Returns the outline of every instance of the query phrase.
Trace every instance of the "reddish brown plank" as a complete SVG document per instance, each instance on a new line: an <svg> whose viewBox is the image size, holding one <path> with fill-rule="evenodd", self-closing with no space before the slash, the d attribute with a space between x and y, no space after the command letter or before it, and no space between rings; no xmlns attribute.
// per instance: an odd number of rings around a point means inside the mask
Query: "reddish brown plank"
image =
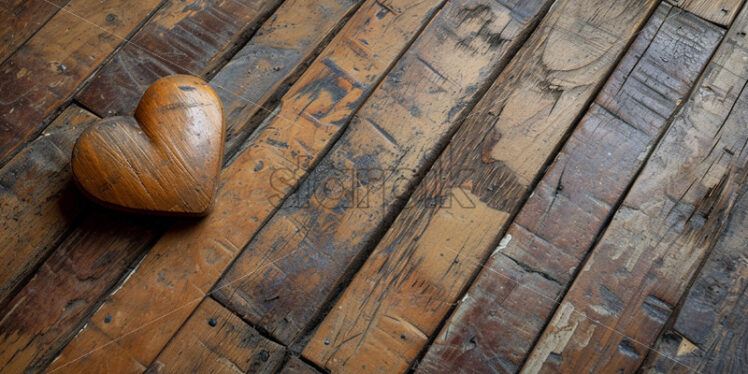
<svg viewBox="0 0 748 374"><path fill-rule="evenodd" d="M748 280L748 214L748 184L744 184L728 222L714 249L690 290L671 327L659 338L655 348L651 350L642 372L651 374L680 373L690 373L695 371L701 373L724 373L736 374L743 373L748 366L746 354L748 350Z"/></svg>
<svg viewBox="0 0 748 374"><path fill-rule="evenodd" d="M523 367L522 373L555 371L631 373L638 369L649 347L653 344L705 255L715 243L748 171L748 124L744 121L748 113L748 92L745 88L748 81L748 37L748 9L744 9L731 29L689 100L678 114L642 171L598 244L594 248Z"/></svg>
<svg viewBox="0 0 748 374"><path fill-rule="evenodd" d="M142 236L151 237L160 225L159 220L100 211L90 217L71 235L67 237L44 263L25 286L0 312L0 371L9 373L38 372L51 362L58 350L71 338L75 330L105 293L146 248L146 243L141 240ZM143 229L149 226L153 229Z"/></svg>
<svg viewBox="0 0 748 374"><path fill-rule="evenodd" d="M40 258L50 249L57 245L66 231L73 230L71 234L78 242L66 252L53 254L47 262L55 258L65 258L73 263L56 271L52 282L47 281L26 286L7 309L23 310L23 302L37 306L36 313L13 313L3 321L2 326L36 326L34 330L18 332L31 342L21 347L11 347L10 342L0 343L0 350L15 358L8 365L19 368L22 362L35 367L42 367L38 361L47 356L31 352L55 352L72 336L80 321L70 318L59 320L40 317L48 315L65 315L70 313L67 305L85 309L79 316L86 316L105 291L111 287L117 278L104 277L89 280L88 286L69 293L59 292L55 284L75 283L79 273L108 272L119 275L124 269L118 262L105 259L130 256L136 244L144 247L156 238L147 220L137 234L133 232L128 243L109 242L101 261L88 261L92 249L109 239L89 234L94 231L106 235L108 228L121 225L115 216L98 215L79 227L75 227L84 208L90 206L74 192L68 167L72 144L80 133L94 121L95 116L77 108L85 121L65 112L47 132L54 135L41 137L16 156L6 170L42 171L27 174L12 172L4 178L29 191L26 198L18 199L15 194L0 195L1 215L7 212L8 224L2 230L2 238L17 238L12 242L5 242L0 251L16 265L20 259ZM310 35L295 30L318 30L329 32L356 4L351 2L334 0L325 3L309 0L285 2L255 36L254 40L262 35L262 43L251 43L244 48L258 52L237 55L236 59L243 61L269 61L273 53L263 54L262 51L273 51L271 45L279 45L279 50L297 43L308 51L323 43L326 34ZM219 72L218 76L261 97L269 96L280 85L284 75L276 76L276 82L247 65L238 62L229 64L228 73ZM255 104L233 96L229 102L224 98L224 104L230 103L238 114ZM297 57L289 56L284 61L289 64L303 65L305 55L301 52ZM61 160L54 164L39 158L39 154L50 153ZM229 127L242 119L236 114L227 117ZM45 302L47 295L56 295L56 303ZM324 11L318 10L315 4L325 4ZM30 269L37 263L33 261L24 267ZM44 331L43 336L35 338L37 331ZM69 125L66 119L71 116L75 118ZM7 274L20 269L9 268ZM56 146L47 144L54 139ZM77 113L72 106L69 113ZM288 67L289 72L297 67ZM53 266L47 263L41 267ZM241 65L250 71L242 70ZM60 147L60 156L56 151Z"/></svg>
<svg viewBox="0 0 748 374"><path fill-rule="evenodd" d="M146 372L151 373L266 373L274 373L282 364L285 350L282 346L263 337L253 328L211 298L206 298L197 308L191 318L180 330L173 340L156 359Z"/></svg>
<svg viewBox="0 0 748 374"><path fill-rule="evenodd" d="M672 4L695 14L700 17L723 26L729 26L736 15L740 10L744 0L667 0Z"/></svg>
<svg viewBox="0 0 748 374"><path fill-rule="evenodd" d="M27 40L59 10L59 7L65 6L70 0L7 0L0 3L0 64Z"/></svg>
<svg viewBox="0 0 748 374"><path fill-rule="evenodd" d="M76 106L70 106L49 127L41 136L29 145L0 170L0 267L0 305L3 304L8 295L24 279L43 256L57 243L75 222L88 205L77 193L70 179L71 174L69 163L74 141L80 133L99 118ZM53 180L57 183L46 183Z"/></svg>
<svg viewBox="0 0 748 374"><path fill-rule="evenodd" d="M662 4L650 19L604 87L585 117L575 130L506 233L505 238L489 260L418 366L418 374L454 371L516 373L526 357L580 263L652 149L679 103L684 100L724 34L721 29L692 15Z"/></svg>
<svg viewBox="0 0 748 374"><path fill-rule="evenodd" d="M408 2L387 2L387 7L372 0L362 6L283 98L278 112L261 127L245 150L223 171L213 214L198 222L177 224L166 232L148 253L140 265L92 317L87 326L64 348L60 357L50 368L59 372L74 372L104 370L111 373L129 370L133 367L148 366L208 292L234 258L310 167L328 148L379 81L436 10L442 1L427 1L416 4ZM278 176L280 172L285 185L271 184ZM110 365L109 358L112 354L118 357L117 365ZM379 40L375 43L363 44L361 40ZM106 315L114 317L109 323L103 322ZM301 159L309 163L295 164L293 160Z"/></svg>
<svg viewBox="0 0 748 374"><path fill-rule="evenodd" d="M333 296L346 271L391 219L444 143L462 121L498 70L504 67L548 3L544 1L525 2L512 8L484 0L457 0L447 3L359 112L347 131L309 177L262 229L219 284L214 295L233 310L264 329L285 344L290 344L310 323L326 301ZM276 258L284 259L270 265L269 261ZM252 273L258 266L267 270Z"/></svg>
<svg viewBox="0 0 748 374"><path fill-rule="evenodd" d="M72 0L59 11L30 39L0 66L0 165L4 164L11 155L25 142L40 132L54 113L69 99L84 80L122 43L122 39L131 33L155 10L162 0L145 0L134 2L126 0L108 0L104 3L100 0Z"/></svg>
<svg viewBox="0 0 748 374"><path fill-rule="evenodd" d="M320 372L315 369L311 366L305 363L297 357L291 357L290 359L279 373L282 374L319 374Z"/></svg>
<svg viewBox="0 0 748 374"><path fill-rule="evenodd" d="M173 74L187 74L203 77L236 49L239 42L256 29L272 10L280 4L281 0L200 0L187 3L181 1L169 0L159 10L130 40L94 77L75 98L88 109L102 117L133 113L138 101L148 86L161 77Z"/></svg>
<svg viewBox="0 0 748 374"><path fill-rule="evenodd" d="M412 205L400 214L314 334L302 353L306 358L333 372L404 372L411 364L477 270L480 263L494 248L509 218L517 209L558 143L583 111L634 35L657 5L656 1L562 1L555 3L536 30L469 116L410 199Z"/></svg>

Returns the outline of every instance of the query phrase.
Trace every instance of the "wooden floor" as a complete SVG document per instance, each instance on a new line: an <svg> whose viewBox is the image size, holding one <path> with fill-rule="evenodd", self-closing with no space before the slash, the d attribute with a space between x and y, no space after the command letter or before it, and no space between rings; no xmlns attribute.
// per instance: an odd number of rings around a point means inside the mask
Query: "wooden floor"
<svg viewBox="0 0 748 374"><path fill-rule="evenodd" d="M748 6L739 0L1 0L0 5L0 373L188 373L365 373L745 373L748 368L748 163ZM144 217L110 211L86 201L71 182L70 157L75 138L102 117L131 113L144 90L157 78L174 73L192 74L207 79L223 101L227 128L225 163L213 213L204 219Z"/></svg>

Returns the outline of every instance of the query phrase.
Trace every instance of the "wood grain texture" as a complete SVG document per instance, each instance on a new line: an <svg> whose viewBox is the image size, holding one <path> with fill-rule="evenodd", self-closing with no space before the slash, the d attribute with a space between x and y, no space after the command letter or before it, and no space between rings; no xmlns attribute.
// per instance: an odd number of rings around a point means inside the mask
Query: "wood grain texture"
<svg viewBox="0 0 748 374"><path fill-rule="evenodd" d="M318 166L257 235L219 283L215 297L248 320L260 326L284 344L291 344L310 323L326 301L333 296L346 271L386 226L437 154L499 69L503 67L534 24L547 2L543 1L524 2L509 8L491 1L477 0L457 0L446 4L358 113L346 132ZM270 266L269 261L276 258L284 258ZM258 266L266 270L252 273Z"/></svg>
<svg viewBox="0 0 748 374"><path fill-rule="evenodd" d="M133 117L121 116L103 119L83 132L74 145L71 166L76 183L86 195L98 203L108 207L133 212L167 215L202 216L212 208L224 151L225 126L221 101L211 87L202 79L187 75L172 75L157 80L146 91L140 101Z"/></svg>
<svg viewBox="0 0 748 374"><path fill-rule="evenodd" d="M516 210L555 147L585 108L624 49L656 5L655 1L593 1L557 1L539 26L466 120L410 199L412 207L401 213L314 334L302 353L306 358L331 371L402 372L409 367L485 258L494 247L509 218Z"/></svg>
<svg viewBox="0 0 748 374"><path fill-rule="evenodd" d="M253 37L210 81L211 86L215 88L225 107L227 123L227 150L237 149L259 123L253 120L258 115L267 115L273 99L281 96L287 89L288 83L296 77L314 55L328 40L342 21L364 1L361 0L286 0L268 21L257 31Z"/></svg>
<svg viewBox="0 0 748 374"><path fill-rule="evenodd" d="M70 157L75 139L88 127L98 120L96 116L76 106L69 106L48 128L40 137L31 143L0 170L0 267L0 305L2 305L9 294L25 278L38 262L63 236L78 219L87 206L84 199L80 197L71 181L71 172L69 166Z"/></svg>
<svg viewBox="0 0 748 374"><path fill-rule="evenodd" d="M186 323L173 340L159 355L146 372L150 374L161 373L269 373L274 373L281 365L286 351L282 346L263 337L253 328L211 298L206 298L196 309L191 319Z"/></svg>
<svg viewBox="0 0 748 374"><path fill-rule="evenodd" d="M657 9L624 57L581 122L574 131L509 228L503 240L419 364L417 373L462 372L516 373L549 318L577 268L645 160L680 102L684 100L723 36L721 28L662 3Z"/></svg>
<svg viewBox="0 0 748 374"><path fill-rule="evenodd" d="M320 374L320 372L315 369L311 366L305 363L297 357L291 357L284 367L278 372L281 374Z"/></svg>
<svg viewBox="0 0 748 374"><path fill-rule="evenodd" d="M0 3L0 64L8 57L29 38L55 14L56 14L60 7L65 6L70 0L7 0Z"/></svg>
<svg viewBox="0 0 748 374"><path fill-rule="evenodd" d="M698 16L705 19L723 26L730 26L736 15L740 10L744 0L667 0L672 4L693 13Z"/></svg>
<svg viewBox="0 0 748 374"><path fill-rule="evenodd" d="M23 279L27 271L34 268L38 260L56 245L68 230L76 245L56 252L40 266L56 268L54 275L45 274L39 278L47 280L32 282L24 287L8 309L24 310L23 303L34 305L36 313L13 313L0 326L36 326L36 330L24 331L17 341L31 341L22 347L11 348L10 341L0 344L0 349L13 358L6 366L15 368L27 367L42 368L46 364L48 355L58 351L79 327L80 319L88 315L104 293L111 288L130 262L118 258L135 259L154 239L161 226L151 221L134 222L109 214L98 214L86 218L86 222L77 227L81 214L88 205L72 184L69 163L73 143L82 131L97 121L95 116L72 105L38 139L31 143L6 166L5 185L24 186L12 194L1 196L3 219L9 223L3 227L2 237L9 240L16 235L17 240L4 243L1 253L9 267L0 273ZM315 1L286 1L236 58L247 62L251 53L243 54L253 48L265 50L276 44L280 52L298 42L301 56L322 43L326 34L307 34L290 30L329 31L356 4L345 1L324 3L324 11L317 9ZM242 63L229 63L231 74L219 72L218 76L245 88L253 94L270 96L280 83ZM223 101L238 114L227 116L227 125L244 120L239 113L255 104L232 97L228 101L224 96ZM74 288L75 292L61 292L57 285L77 284L80 274L112 274L112 276L88 277L84 287ZM130 234L127 242L111 241L109 228L121 226ZM289 64L302 65L304 60L289 55L284 61ZM60 320L44 317L51 315L71 316ZM69 266L54 266L63 257ZM56 295L55 303L46 302L48 295ZM291 72L301 67L293 66L284 68ZM273 75L275 79L282 80L283 75ZM262 43L253 44L261 36ZM262 57L269 60L275 54ZM20 265L21 258L28 262ZM21 194L20 190L33 192Z"/></svg>
<svg viewBox="0 0 748 374"><path fill-rule="evenodd" d="M738 17L689 100L678 113L599 242L593 250L522 369L522 373L574 370L579 373L598 372L634 372L641 363L648 348L653 344L705 255L715 243L732 207L748 167L748 125L745 121L748 111L748 92L745 87L748 81L747 48L748 8Z"/></svg>
<svg viewBox="0 0 748 374"><path fill-rule="evenodd" d="M188 2L169 0L159 10L130 40L95 76L75 98L87 108L102 117L132 114L140 98L151 83L162 77L175 74L195 75L204 78L206 74L217 67L237 46L247 34L253 32L281 0L202 0Z"/></svg>
<svg viewBox="0 0 748 374"><path fill-rule="evenodd" d="M388 3L390 10L374 0L363 5L281 101L280 110L259 129L246 149L223 171L213 214L198 222L185 222L174 226L151 248L141 264L93 316L89 324L64 348L60 357L49 367L58 372L78 373L84 370L106 370L111 373L128 371L139 366L148 366L182 324L261 225L275 210L312 165L326 150L400 54L434 13L441 1L427 1L406 7L405 2ZM118 365L110 365L109 358L112 354L118 357ZM108 324L101 322L107 314L116 317ZM379 41L368 45L360 43L359 39Z"/></svg>
<svg viewBox="0 0 748 374"><path fill-rule="evenodd" d="M84 319L110 288L147 247L141 238L153 236L162 225L157 220L100 211L88 217L77 230L67 237L45 261L29 281L0 312L0 373L39 372L51 362L54 356L81 326Z"/></svg>
<svg viewBox="0 0 748 374"><path fill-rule="evenodd" d="M695 371L702 373L727 373L734 374L743 373L748 365L746 354L748 350L748 280L748 214L748 184L744 184L740 195L723 232L679 310L672 326L659 338L654 350L650 350L648 358L644 365L642 372L651 374L680 373L689 373Z"/></svg>
<svg viewBox="0 0 748 374"><path fill-rule="evenodd" d="M24 143L42 130L51 116L70 98L81 84L122 42L122 38L128 36L155 10L162 0L146 0L134 2L126 0L72 0L58 12L30 39L0 66L0 166Z"/></svg>

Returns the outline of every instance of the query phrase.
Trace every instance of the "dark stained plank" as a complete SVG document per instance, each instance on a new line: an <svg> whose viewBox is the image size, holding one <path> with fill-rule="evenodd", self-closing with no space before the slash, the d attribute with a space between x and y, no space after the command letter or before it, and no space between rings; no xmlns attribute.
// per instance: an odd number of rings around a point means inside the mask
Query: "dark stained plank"
<svg viewBox="0 0 748 374"><path fill-rule="evenodd" d="M498 71L503 67L549 3L545 1L524 2L511 8L487 0L453 0L443 8L358 113L346 132L310 176L261 230L218 285L214 294L223 304L264 329L285 344L290 344L312 321L326 301L332 297L348 269L386 226L440 149L461 122ZM283 258L270 266L269 260ZM265 270L253 273L258 267Z"/></svg>
<svg viewBox="0 0 748 374"><path fill-rule="evenodd" d="M289 361L285 365L282 370L279 371L280 374L320 374L320 372L315 369L311 366L305 363L297 357L291 357Z"/></svg>
<svg viewBox="0 0 748 374"><path fill-rule="evenodd" d="M211 298L206 298L197 308L192 317L183 327L171 342L160 354L146 372L150 374L161 373L269 373L274 373L282 364L285 350L282 346L263 337L253 328Z"/></svg>
<svg viewBox="0 0 748 374"><path fill-rule="evenodd" d="M362 5L349 21L282 99L278 113L272 117L255 133L251 143L224 169L213 213L199 222L183 222L169 229L149 251L139 266L93 315L87 326L64 348L60 357L50 366L50 370L73 373L104 368L110 373L125 371L132 367L148 366L175 333L261 225L276 209L313 164L328 148L384 75L441 4L439 0L427 1L416 4L408 2L387 2L387 7L373 0ZM119 357L116 366L108 362L111 354ZM109 323L103 322L106 315L116 317ZM365 45L360 39L379 41ZM298 165L294 160L305 161Z"/></svg>
<svg viewBox="0 0 748 374"><path fill-rule="evenodd" d="M106 272L117 275L125 271L126 261L115 261L110 259L138 257L134 247L143 249L155 239L156 232L147 221L139 223L128 221L127 227L142 225L141 230L129 229L129 242L108 241L108 228L123 225L119 217L102 214L88 218L86 223L76 227L89 204L74 190L68 166L73 143L80 133L94 122L95 116L72 105L43 135L31 143L5 167L5 186L20 186L0 191L0 217L6 223L0 227L0 258L10 266L0 273L20 280L47 253L58 244L66 232L76 240L76 245L59 253L55 252L41 268L54 267L53 262L68 261L70 266L56 268L53 281L39 281L25 286L7 309L25 310L22 304L27 303L35 306L35 313L13 313L0 324L0 331L11 331L13 326L35 326L35 329L18 332L19 337L0 343L0 350L15 358L4 364L15 368L23 364L42 368L47 353L57 351L75 331L80 321L73 318L55 319L45 317L52 315L70 315L79 318L87 316L100 298L117 280L117 276L88 279L85 287L75 288L75 292L60 292L57 284L76 284L79 274ZM323 42L326 34L297 33L292 30L329 32L356 4L345 0L331 0L325 3L309 0L288 0L280 7L244 50L266 50L275 44L279 50L296 44L307 49L297 57L291 56L284 60L288 64L303 65L304 57ZM235 58L244 62L229 63L226 75L223 70L217 75L261 97L270 96L295 67L288 67L286 74L270 76L244 64L254 54L243 51ZM240 113L256 105L233 96L230 101L223 97L224 106L230 102L237 114L229 115L227 125L238 127L237 121L242 121ZM102 243L109 243L101 252L91 253ZM10 346L15 339L25 342L23 346ZM56 303L46 302L48 295L56 295ZM74 316L70 310L80 308ZM316 4L325 5L321 11ZM13 287L7 286L4 295ZM273 57L272 52L263 58ZM241 66L251 71L242 71Z"/></svg>
<svg viewBox="0 0 748 374"><path fill-rule="evenodd" d="M72 0L60 10L31 38L10 57L0 65L0 167L25 142L40 132L54 113L70 98L85 79L123 42L121 38L128 36L161 4L162 0L145 0L134 2L126 0L109 0L104 4L99 0Z"/></svg>
<svg viewBox="0 0 748 374"><path fill-rule="evenodd" d="M280 97L285 91L289 82L298 75L314 55L334 33L345 18L361 4L363 0L286 0L270 19L262 26L248 43L209 82L219 95L223 103L227 124L226 135L227 141L226 148L229 152L237 148L259 123L253 120L257 114L265 115L274 98Z"/></svg>
<svg viewBox="0 0 748 374"><path fill-rule="evenodd" d="M717 241L748 170L748 92L745 88L748 81L748 37L748 8L738 17L689 100L676 116L615 215L611 223L585 263L523 367L522 373L555 371L632 373L637 369L662 329L705 255Z"/></svg>
<svg viewBox="0 0 748 374"><path fill-rule="evenodd" d="M684 100L720 41L723 33L719 27L663 3L652 16L606 84L585 117L574 131L509 228L503 240L419 364L417 373L433 373L450 371L516 373L554 309L556 300L561 297L577 268L650 152L680 102Z"/></svg>
<svg viewBox="0 0 748 374"><path fill-rule="evenodd" d="M557 1L530 38L471 113L410 199L410 206L401 213L311 338L302 355L332 372L403 372L410 366L483 261L495 247L499 236L547 161L556 145L584 111L625 48L657 5L657 1Z"/></svg>
<svg viewBox="0 0 748 374"><path fill-rule="evenodd" d="M173 74L188 74L202 77L226 58L249 33L254 31L273 9L279 5L282 0L201 0L188 2L169 0L159 10L130 40L93 78L75 98L87 108L101 117L133 113L138 101L147 88L159 78Z"/></svg>
<svg viewBox="0 0 748 374"><path fill-rule="evenodd" d="M671 327L659 338L654 350L650 350L648 358L644 365L642 372L650 374L659 374L692 373L694 368L699 373L723 373L737 374L744 373L748 365L748 335L748 262L748 184L744 184L728 222L715 247L690 290Z"/></svg>
<svg viewBox="0 0 748 374"><path fill-rule="evenodd" d="M59 7L65 6L70 0L5 0L0 5L0 64L27 40L59 10Z"/></svg>
<svg viewBox="0 0 748 374"><path fill-rule="evenodd" d="M732 22L736 15L740 10L744 0L667 0L672 4L693 13L698 16L705 19L723 26L729 26Z"/></svg>
<svg viewBox="0 0 748 374"><path fill-rule="evenodd" d="M71 181L71 171L69 165L73 144L78 135L99 118L94 115L74 105L69 107L55 120L41 136L30 144L0 170L0 305L29 273L43 256L57 243L75 222L88 205L76 191Z"/></svg>
<svg viewBox="0 0 748 374"><path fill-rule="evenodd" d="M160 224L159 219L148 219L109 212L99 212L92 215L75 231L63 241L23 288L0 312L0 372L16 373L25 372L38 372L51 362L54 356L73 335L91 309L147 247L142 237L152 237ZM144 230L144 226L154 229Z"/></svg>

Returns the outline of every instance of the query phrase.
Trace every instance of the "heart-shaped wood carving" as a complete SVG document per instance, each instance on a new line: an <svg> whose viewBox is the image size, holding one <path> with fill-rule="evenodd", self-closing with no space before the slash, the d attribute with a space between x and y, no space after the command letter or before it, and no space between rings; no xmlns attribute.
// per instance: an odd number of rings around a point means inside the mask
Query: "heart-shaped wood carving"
<svg viewBox="0 0 748 374"><path fill-rule="evenodd" d="M103 119L82 134L74 146L72 158L72 170L76 183L87 196L105 206L133 212L168 215L200 216L207 214L212 206L223 157L225 127L222 105L216 93L201 79L185 75L174 75L157 80L145 92L136 109L134 117L124 116Z"/></svg>

